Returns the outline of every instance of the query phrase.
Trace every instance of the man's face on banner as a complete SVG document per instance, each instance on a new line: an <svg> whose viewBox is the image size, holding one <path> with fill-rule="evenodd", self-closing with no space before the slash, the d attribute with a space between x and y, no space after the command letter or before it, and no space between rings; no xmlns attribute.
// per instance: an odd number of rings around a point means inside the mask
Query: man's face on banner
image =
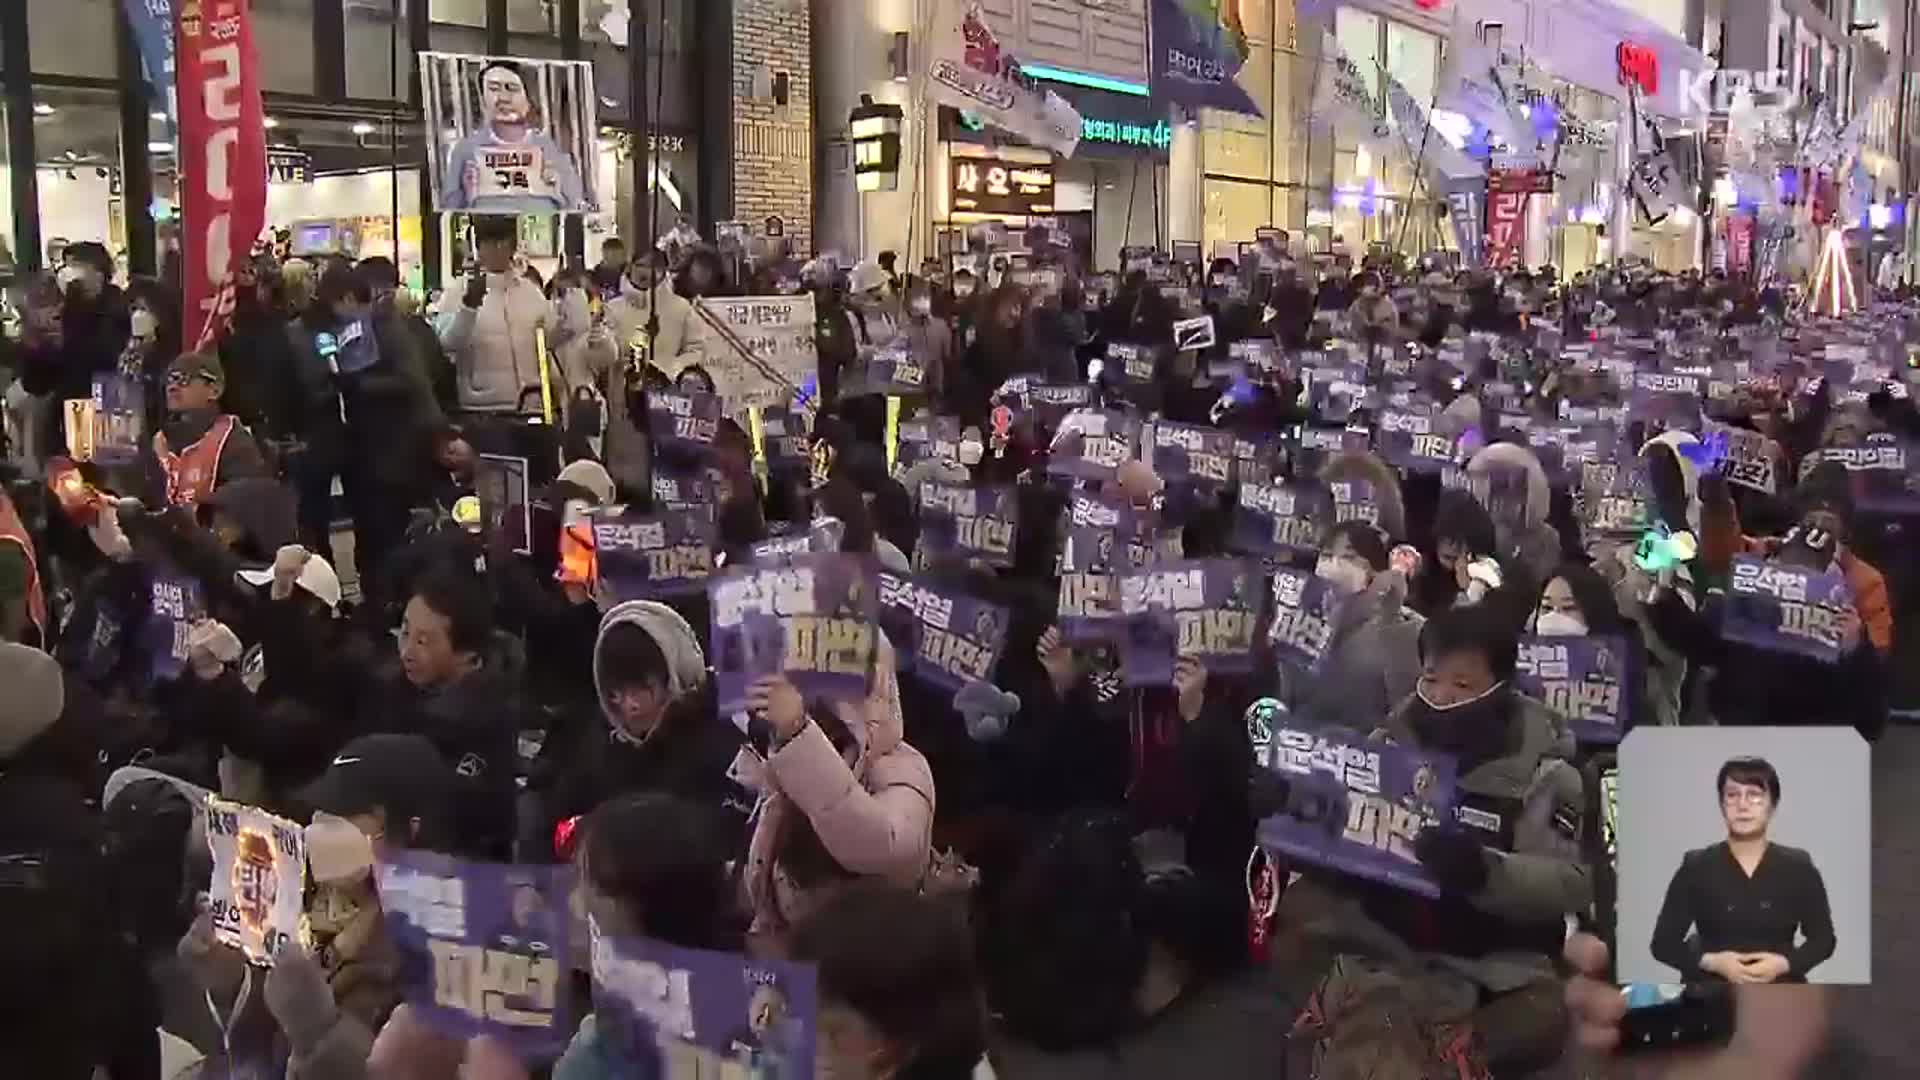
<svg viewBox="0 0 1920 1080"><path fill-rule="evenodd" d="M507 124L523 124L528 122L531 106L523 80L517 73L502 67L494 67L486 70L482 78L482 96L489 115L493 122Z"/></svg>

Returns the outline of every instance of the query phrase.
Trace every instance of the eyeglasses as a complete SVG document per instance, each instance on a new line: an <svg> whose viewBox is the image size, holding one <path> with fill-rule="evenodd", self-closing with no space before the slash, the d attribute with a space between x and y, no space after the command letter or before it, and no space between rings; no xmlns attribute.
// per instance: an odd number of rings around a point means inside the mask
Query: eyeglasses
<svg viewBox="0 0 1920 1080"><path fill-rule="evenodd" d="M1738 805L1742 804L1755 806L1767 804L1771 799L1770 794L1763 790L1740 789L1723 794L1723 802L1729 805Z"/></svg>
<svg viewBox="0 0 1920 1080"><path fill-rule="evenodd" d="M166 374L165 385L169 387L185 387L193 382L198 381L211 385L215 380L203 373L177 371L173 371Z"/></svg>

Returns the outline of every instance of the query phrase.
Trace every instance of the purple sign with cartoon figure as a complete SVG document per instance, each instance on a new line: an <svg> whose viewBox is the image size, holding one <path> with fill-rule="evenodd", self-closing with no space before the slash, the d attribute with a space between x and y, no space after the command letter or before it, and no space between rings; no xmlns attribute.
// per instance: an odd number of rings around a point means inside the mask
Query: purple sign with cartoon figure
<svg viewBox="0 0 1920 1080"><path fill-rule="evenodd" d="M1262 606L1260 576L1253 564L1231 558L1161 563L1119 576L1120 609L1127 626L1120 650L1123 679L1131 686L1171 685L1175 660L1183 655L1196 658L1213 674L1245 674L1253 670L1255 637Z"/></svg>
<svg viewBox="0 0 1920 1080"><path fill-rule="evenodd" d="M1068 644L1094 644L1117 641L1123 629L1119 609L1118 575L1132 569L1129 540L1136 529L1133 511L1125 503L1077 493L1070 498L1063 531L1065 538L1060 566L1057 619L1062 636Z"/></svg>
<svg viewBox="0 0 1920 1080"><path fill-rule="evenodd" d="M814 1075L818 1006L816 975L812 967L778 961L753 960L742 954L678 948L652 939L614 937L595 933L590 949L597 1024L623 1066L619 1074L650 1080L705 1076L806 1080Z"/></svg>
<svg viewBox="0 0 1920 1080"><path fill-rule="evenodd" d="M904 578L883 570L879 574L879 619L895 648L901 672L912 672L934 685L956 692L971 681L989 681L1002 653L1011 619L1005 608L978 599L960 590Z"/></svg>
<svg viewBox="0 0 1920 1080"><path fill-rule="evenodd" d="M877 585L873 568L857 557L835 554L804 554L780 565L746 567L709 583L711 639L720 715L728 716L744 708L748 686L763 676L784 673L805 698L858 701L869 693L877 647Z"/></svg>
<svg viewBox="0 0 1920 1080"><path fill-rule="evenodd" d="M1630 720L1631 707L1628 672L1629 653L1624 639L1608 636L1523 636L1520 642L1513 682L1514 689L1541 702L1568 719L1576 738L1584 742L1609 744L1618 743Z"/></svg>
<svg viewBox="0 0 1920 1080"><path fill-rule="evenodd" d="M708 506L697 510L666 510L648 515L629 513L596 515L593 522L595 565L602 596L614 603L702 591L714 571L714 530Z"/></svg>
<svg viewBox="0 0 1920 1080"><path fill-rule="evenodd" d="M1767 651L1786 653L1836 664L1847 644L1845 630L1853 599L1843 574L1837 570L1819 572L1750 556L1736 556L1728 583L1721 632L1724 639Z"/></svg>
<svg viewBox="0 0 1920 1080"><path fill-rule="evenodd" d="M920 550L930 554L979 560L995 568L1012 567L1018 515L1017 491L1011 487L970 487L930 481L922 483L916 495L921 525Z"/></svg>
<svg viewBox="0 0 1920 1080"><path fill-rule="evenodd" d="M378 898L389 938L399 954L402 989L406 1000L437 1033L461 1041L486 1034L504 1041L526 1062L554 1061L568 1045L588 1004L573 994L570 973L585 943L574 939L571 867L476 862L430 852L387 848L377 868Z"/></svg>
<svg viewBox="0 0 1920 1080"><path fill-rule="evenodd" d="M1317 552L1325 524L1331 520L1332 507L1329 494L1322 488L1291 484L1278 485L1244 484L1239 488L1234 515L1233 543L1236 550L1263 557L1305 557Z"/></svg>
<svg viewBox="0 0 1920 1080"><path fill-rule="evenodd" d="M1449 756L1362 738L1345 731L1313 732L1283 726L1272 732L1272 768L1290 782L1286 810L1258 823L1257 838L1262 845L1321 868L1365 878L1431 897L1440 895L1439 887L1414 853L1414 842L1422 829L1454 819L1455 763Z"/></svg>

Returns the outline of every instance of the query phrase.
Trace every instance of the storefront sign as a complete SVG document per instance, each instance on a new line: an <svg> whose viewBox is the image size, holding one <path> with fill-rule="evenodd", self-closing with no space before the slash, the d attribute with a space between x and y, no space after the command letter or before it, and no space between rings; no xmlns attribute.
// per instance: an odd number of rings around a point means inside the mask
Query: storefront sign
<svg viewBox="0 0 1920 1080"><path fill-rule="evenodd" d="M1660 84L1659 56L1650 47L1623 41L1616 46L1616 59L1619 81L1622 86L1638 86L1643 94L1650 97L1658 95Z"/></svg>
<svg viewBox="0 0 1920 1080"><path fill-rule="evenodd" d="M185 311L195 349L211 346L227 326L234 307L233 268L248 259L265 222L267 160L258 61L251 34L248 0L185 0L177 9L180 176L187 178L182 195L185 230L183 248Z"/></svg>
<svg viewBox="0 0 1920 1080"><path fill-rule="evenodd" d="M311 160L309 155L303 151L284 148L270 148L267 153L268 182L282 184L305 184L311 180Z"/></svg>
<svg viewBox="0 0 1920 1080"><path fill-rule="evenodd" d="M1153 97L1197 108L1206 107L1256 116L1263 115L1259 107L1236 81L1246 53L1245 31L1224 5L1181 3L1177 0L1151 0L1152 81Z"/></svg>
<svg viewBox="0 0 1920 1080"><path fill-rule="evenodd" d="M1049 164L1018 163L988 158L957 158L952 161L951 208L962 212L1015 215L1047 214L1053 211L1054 189L1053 167Z"/></svg>

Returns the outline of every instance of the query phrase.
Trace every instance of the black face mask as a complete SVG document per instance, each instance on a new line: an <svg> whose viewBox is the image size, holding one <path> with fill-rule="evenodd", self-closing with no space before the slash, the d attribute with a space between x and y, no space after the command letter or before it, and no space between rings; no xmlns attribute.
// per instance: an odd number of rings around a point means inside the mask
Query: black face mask
<svg viewBox="0 0 1920 1080"><path fill-rule="evenodd" d="M1448 753L1457 757L1462 771L1499 756L1508 745L1507 719L1510 714L1511 689L1504 683L1480 698L1443 710L1427 703L1422 695L1411 704L1410 724L1422 748Z"/></svg>

